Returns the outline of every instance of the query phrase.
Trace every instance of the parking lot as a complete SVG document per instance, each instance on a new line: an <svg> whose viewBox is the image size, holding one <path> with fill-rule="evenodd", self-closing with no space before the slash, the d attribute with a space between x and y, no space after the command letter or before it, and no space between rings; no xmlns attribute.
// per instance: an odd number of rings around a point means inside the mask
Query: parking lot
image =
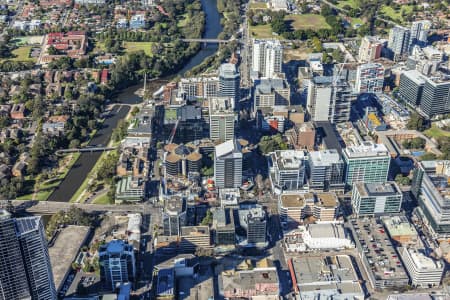
<svg viewBox="0 0 450 300"><path fill-rule="evenodd" d="M360 251L362 256L364 257L363 262L367 271L372 274L372 284L376 287L382 288L390 286L408 285L408 277L399 256L385 230L380 219L376 218L365 218L361 219L354 219L350 222L356 234L357 239L355 242Z"/></svg>

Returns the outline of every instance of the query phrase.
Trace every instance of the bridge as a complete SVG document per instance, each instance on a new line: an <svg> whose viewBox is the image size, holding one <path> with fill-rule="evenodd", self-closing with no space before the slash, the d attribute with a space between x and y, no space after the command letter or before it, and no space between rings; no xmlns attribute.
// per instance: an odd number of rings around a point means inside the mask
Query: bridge
<svg viewBox="0 0 450 300"><path fill-rule="evenodd" d="M56 151L56 155L60 156L61 155L69 153L80 152L89 152L108 151L117 149L117 147L88 147L86 148L75 148L58 150Z"/></svg>
<svg viewBox="0 0 450 300"><path fill-rule="evenodd" d="M234 40L234 39L225 40L221 39L203 38L198 38L196 39L181 39L181 41L189 43L193 42L206 43L216 43L220 44L223 43L227 43Z"/></svg>
<svg viewBox="0 0 450 300"><path fill-rule="evenodd" d="M17 212L25 211L29 213L44 214L53 214L59 211L68 211L73 206L83 209L87 212L94 213L114 212L117 213L144 213L149 211L150 209L147 205L140 203L136 204L118 205L110 205L88 204L64 202L48 201L22 200L0 200L0 208L12 209Z"/></svg>

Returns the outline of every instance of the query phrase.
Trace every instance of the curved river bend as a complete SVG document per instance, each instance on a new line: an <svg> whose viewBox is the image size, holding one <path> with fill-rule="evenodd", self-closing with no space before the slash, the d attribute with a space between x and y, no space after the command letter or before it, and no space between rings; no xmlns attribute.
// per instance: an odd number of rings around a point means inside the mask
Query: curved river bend
<svg viewBox="0 0 450 300"><path fill-rule="evenodd" d="M68 202L76 192L94 166L101 154L101 152L88 153L84 151L80 156L58 188L49 196L48 201L53 201ZM107 145L110 139L113 131L120 119L125 118L130 108L127 104L136 104L141 102L142 98L136 95L135 91L142 87L142 83L128 88L117 95L117 102L124 104L115 106L112 111L112 116L105 120L103 127L99 129L95 137L90 141L89 145ZM203 9L206 15L205 30L203 36L205 38L216 38L222 30L220 22L220 15L217 9L217 4L216 0L201 0ZM217 51L218 46L216 44L205 46L195 55L187 63L177 74L181 75L203 62L203 60Z"/></svg>

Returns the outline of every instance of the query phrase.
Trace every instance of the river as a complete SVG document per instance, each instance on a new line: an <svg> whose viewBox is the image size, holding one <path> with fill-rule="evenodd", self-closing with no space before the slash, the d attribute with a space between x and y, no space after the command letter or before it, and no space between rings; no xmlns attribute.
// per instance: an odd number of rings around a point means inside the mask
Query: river
<svg viewBox="0 0 450 300"><path fill-rule="evenodd" d="M53 201L68 202L76 192L94 166L102 152L87 153L82 153L65 178L54 192L49 196L48 201ZM106 119L101 129L99 129L96 135L88 145L104 145L108 144L113 130L121 119L125 118L130 108L128 105L119 105L114 107L112 116ZM220 15L217 9L217 0L201 0L203 9L206 15L206 20L203 38L216 38L222 30L220 22ZM176 75L182 75L187 71L203 62L203 60L217 51L218 46L215 43L210 45L203 46L200 51L189 60ZM139 104L143 99L137 95L136 91L142 87L142 83L137 85L129 87L118 94L116 101L123 104ZM156 90L159 86L168 80L157 80L150 85L149 90Z"/></svg>

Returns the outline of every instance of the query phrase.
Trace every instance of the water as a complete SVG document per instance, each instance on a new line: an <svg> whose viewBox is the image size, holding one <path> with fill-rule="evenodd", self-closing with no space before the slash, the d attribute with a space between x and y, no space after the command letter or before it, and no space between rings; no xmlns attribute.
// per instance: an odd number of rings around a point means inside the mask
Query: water
<svg viewBox="0 0 450 300"><path fill-rule="evenodd" d="M94 166L102 152L94 152L92 153L82 153L63 181L53 193L49 196L48 201L53 201L68 202L76 192ZM216 38L222 30L220 22L220 15L217 9L217 0L201 0L204 11L206 15L205 30L203 36L205 38ZM129 106L123 106L121 107L116 107L114 115L106 120L102 129L98 130L98 133L90 143L90 145L107 144L111 137L112 131L117 125L118 121L125 118L130 108ZM181 75L192 68L203 62L203 60L212 55L217 51L218 45L212 44L205 46L194 56L187 63L177 74ZM137 95L136 91L141 88L143 83L129 87L117 95L117 101L124 104L139 104L143 99ZM168 82L166 78L148 83L150 91L158 89L162 84Z"/></svg>

